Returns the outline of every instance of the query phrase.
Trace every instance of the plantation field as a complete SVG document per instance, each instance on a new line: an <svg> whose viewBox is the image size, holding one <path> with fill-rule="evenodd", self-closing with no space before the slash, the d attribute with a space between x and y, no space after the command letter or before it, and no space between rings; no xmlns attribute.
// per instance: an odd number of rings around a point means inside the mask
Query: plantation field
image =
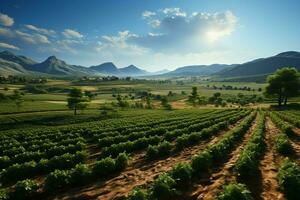
<svg viewBox="0 0 300 200"><path fill-rule="evenodd" d="M63 123L66 113L57 113L58 120L41 115L41 121L34 127L16 128L0 132L0 166L2 170L0 177L2 199L120 199L145 199L149 200L156 199L162 200L177 199L233 199L233 195L239 194L238 199L298 199L300 168L300 115L298 110L274 111L269 110L233 109L185 109L169 111L159 110L124 110L106 118L91 118L92 112L69 120ZM18 121L38 121L36 115L18 114Z"/></svg>
<svg viewBox="0 0 300 200"><path fill-rule="evenodd" d="M0 107L0 114L14 113L46 111L68 110L67 105L68 91L71 87L75 88L79 88L85 91L90 91L97 94L89 103L88 109L97 109L101 105L115 101L117 100L112 94L119 94L123 96L133 95L139 92L146 91L151 93L154 95L160 95L164 96L169 94L170 90L173 96L169 96L169 101L174 102L176 109L177 108L186 108L191 107L185 103L191 91L192 86L198 87L199 96L203 96L207 98L211 97L214 93L219 92L223 98L227 98L238 95L240 93L247 95L254 95L262 96L262 91L258 91L259 88L264 88L265 84L253 83L217 82L202 81L192 82L193 81L178 82L174 80L166 83L162 82L148 81L139 80L135 81L125 81L125 80L101 82L76 83L66 80L55 80L49 79L48 82L43 85L43 87L51 87L54 91L43 94L41 94L26 92L23 98L24 102L19 109L12 101L1 102ZM25 85L9 84L0 84L0 93L7 95L11 95L13 90L25 88ZM224 85L229 85L240 88L247 87L251 87L255 91L239 90L227 90L213 89L212 86L221 87ZM136 100L130 100L128 101L134 103ZM154 103L159 103L159 101L154 101ZM181 106L176 107L177 103ZM206 87L210 84L210 88ZM9 90L4 90L5 88Z"/></svg>

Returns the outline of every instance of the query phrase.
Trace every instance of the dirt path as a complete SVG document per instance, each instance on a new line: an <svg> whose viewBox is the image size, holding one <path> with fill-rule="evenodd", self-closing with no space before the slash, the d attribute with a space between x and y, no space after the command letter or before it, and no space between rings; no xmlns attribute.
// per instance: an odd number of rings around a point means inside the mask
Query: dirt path
<svg viewBox="0 0 300 200"><path fill-rule="evenodd" d="M101 149L98 146L95 139L93 138L86 138L86 140L88 156L86 163L90 165L92 165L96 162L97 158L99 158L101 153Z"/></svg>
<svg viewBox="0 0 300 200"><path fill-rule="evenodd" d="M266 120L266 136L265 140L266 144L266 148L264 156L261 162L259 167L261 174L261 179L260 177L262 189L261 190L260 199L269 200L281 200L285 199L283 193L280 192L277 180L278 167L279 167L281 156L276 152L274 148L274 144L275 138L274 138L279 131L272 121L268 118Z"/></svg>
<svg viewBox="0 0 300 200"><path fill-rule="evenodd" d="M144 153L134 154L133 158L132 158L128 168L117 176L112 178L105 181L100 181L81 188L75 188L62 195L54 199L73 199L90 199L109 200L118 198L126 195L133 190L134 187L151 183L158 175L164 172L171 170L173 166L177 163L182 162L189 162L191 159L191 157L208 146L208 145L217 143L221 139L223 134L230 129L237 125L241 121L239 121L234 125L232 125L227 129L220 132L214 136L208 141L204 141L198 145L186 149L165 159L150 162L144 160Z"/></svg>
<svg viewBox="0 0 300 200"><path fill-rule="evenodd" d="M292 159L300 165L300 158L299 160L300 156L300 129L298 128L294 128L293 130L295 134L296 135L291 136L290 138L290 142L293 148L294 153L291 157Z"/></svg>
<svg viewBox="0 0 300 200"><path fill-rule="evenodd" d="M208 200L213 199L222 188L222 186L226 183L231 181L235 179L232 172L234 165L238 159L240 154L240 153L251 137L253 131L256 126L255 122L250 128L245 135L243 140L240 144L229 156L229 161L224 164L225 165L218 167L219 170L212 174L211 173L210 179L209 181L205 181L201 180L193 186L195 189L192 193L188 199L195 200L201 200L199 199ZM259 120L258 119L258 114L257 116L255 121Z"/></svg>

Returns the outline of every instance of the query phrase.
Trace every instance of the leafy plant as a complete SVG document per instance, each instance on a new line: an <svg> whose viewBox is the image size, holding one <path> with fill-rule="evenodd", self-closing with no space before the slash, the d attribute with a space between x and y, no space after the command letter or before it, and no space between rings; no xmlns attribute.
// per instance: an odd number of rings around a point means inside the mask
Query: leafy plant
<svg viewBox="0 0 300 200"><path fill-rule="evenodd" d="M244 184L232 183L230 184L229 184L224 187L222 192L221 192L217 195L216 200L254 200L254 199L251 195L251 193L246 187Z"/></svg>

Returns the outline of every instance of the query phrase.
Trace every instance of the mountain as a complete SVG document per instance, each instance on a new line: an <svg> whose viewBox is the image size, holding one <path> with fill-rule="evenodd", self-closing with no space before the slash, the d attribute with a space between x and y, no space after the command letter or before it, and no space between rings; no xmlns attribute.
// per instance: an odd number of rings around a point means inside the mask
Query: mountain
<svg viewBox="0 0 300 200"><path fill-rule="evenodd" d="M21 56L15 55L12 53L8 51L3 51L1 52L0 53L0 58L4 60L9 61L16 63L20 65L26 69L28 67L37 63L37 62L31 59L24 56Z"/></svg>
<svg viewBox="0 0 300 200"><path fill-rule="evenodd" d="M237 77L254 76L270 74L274 72L278 69L284 67L294 67L300 70L300 52L292 51L287 51L289 52L284 52L274 56L266 58L262 58L258 59L252 61L237 65L234 67L228 70L224 70L217 73L215 74L221 77Z"/></svg>
<svg viewBox="0 0 300 200"><path fill-rule="evenodd" d="M96 66L92 66L88 68L102 74L113 75L117 76L122 75L123 75L122 71L117 68L112 62L107 62Z"/></svg>
<svg viewBox="0 0 300 200"><path fill-rule="evenodd" d="M51 56L44 61L44 62L32 65L27 68L31 71L32 71L44 73L52 75L65 76L78 76L91 75L92 73L92 71L87 68L81 66L71 65L68 64L64 61L58 59L54 56Z"/></svg>
<svg viewBox="0 0 300 200"><path fill-rule="evenodd" d="M178 68L175 70L161 75L170 77L171 76L205 76L213 74L222 70L234 67L235 65L217 64L214 64L210 65L198 65L186 66Z"/></svg>
<svg viewBox="0 0 300 200"><path fill-rule="evenodd" d="M127 75L128 76L139 76L148 74L150 73L137 67L133 65L129 65L128 67L121 68L119 69L122 73Z"/></svg>
<svg viewBox="0 0 300 200"><path fill-rule="evenodd" d="M15 75L19 75L28 74L28 71L22 66L17 63L16 63L0 58L0 74L3 76Z"/></svg>

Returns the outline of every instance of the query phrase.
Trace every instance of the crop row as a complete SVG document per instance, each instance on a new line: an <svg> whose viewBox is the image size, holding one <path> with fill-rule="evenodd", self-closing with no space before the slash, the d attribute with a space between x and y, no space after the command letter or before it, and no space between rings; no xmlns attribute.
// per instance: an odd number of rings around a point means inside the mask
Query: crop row
<svg viewBox="0 0 300 200"><path fill-rule="evenodd" d="M24 179L33 177L37 175L48 173L56 169L68 169L74 167L76 164L81 163L85 161L87 157L87 153L84 151L79 151L74 154L71 154L67 153L60 156L55 156L48 160L49 159L42 159L38 162L33 161L27 162L20 164L14 164L5 169L4 168L0 174L0 179L2 184L14 183L15 181L22 180Z"/></svg>
<svg viewBox="0 0 300 200"><path fill-rule="evenodd" d="M158 136L156 135L145 138L147 137L143 137L133 141L123 142L116 144L112 144L111 146L103 148L103 150L101 154L101 157L113 156L114 157L118 155L119 153L124 152L130 153L135 151L144 149L148 147L150 145L157 145L160 141L161 143L161 138ZM222 121L225 121L230 119L231 117L228 116L227 118L223 118ZM243 116L244 116L245 113L241 113L239 117L239 118ZM211 125L211 124L208 124L208 126ZM211 123L214 124L213 122ZM204 128L206 127L201 127Z"/></svg>
<svg viewBox="0 0 300 200"><path fill-rule="evenodd" d="M219 118L219 115L212 115L212 116L199 119L191 124L190 121L186 122L178 122L177 125L169 126L162 126L145 131L139 132L133 132L129 134L125 135L109 136L99 139L98 142L99 147L105 147L109 146L123 142L130 141L134 141L140 138L153 136L158 135L156 136L161 136L168 137L169 139L179 135L179 133L184 133L182 132L188 133L194 131L196 131L208 126L214 123L218 123L221 119L221 121L226 118L227 119L229 115L224 116L223 118ZM166 132L171 129L174 131L170 132ZM175 129L179 127L181 128L179 129ZM233 112L231 116L234 114ZM212 119L217 119L215 120Z"/></svg>
<svg viewBox="0 0 300 200"><path fill-rule="evenodd" d="M206 172L226 157L233 148L238 141L242 138L251 125L257 113L253 113L248 116L237 126L233 129L226 133L219 142L207 148L192 158L191 164L187 163L179 163L173 167L173 169L167 173L164 173L158 176L150 186L148 189L144 189L138 188L131 193L127 199L130 200L138 199L142 200L147 199L158 199L156 200L172 199L176 196L180 195L182 190L183 191L188 188L191 182L193 177L196 177Z"/></svg>
<svg viewBox="0 0 300 200"><path fill-rule="evenodd" d="M243 179L248 178L257 174L259 162L261 156L264 152L266 143L265 145L264 139L265 135L265 113L261 112L260 117L249 141L246 145L241 153L239 158L235 164L235 170L237 173L239 177Z"/></svg>

